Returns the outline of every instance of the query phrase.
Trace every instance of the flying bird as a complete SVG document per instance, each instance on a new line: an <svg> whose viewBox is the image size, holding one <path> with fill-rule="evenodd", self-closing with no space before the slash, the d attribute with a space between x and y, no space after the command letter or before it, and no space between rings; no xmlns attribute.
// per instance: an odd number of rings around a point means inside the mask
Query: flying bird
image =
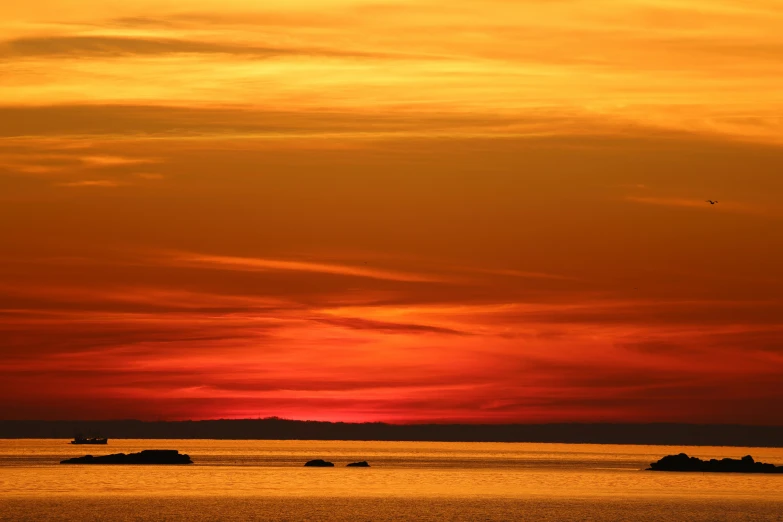
<svg viewBox="0 0 783 522"><path fill-rule="evenodd" d="M711 203L709 204L713 205L718 203L717 199L716 201L710 200L706 200L706 202Z"/></svg>

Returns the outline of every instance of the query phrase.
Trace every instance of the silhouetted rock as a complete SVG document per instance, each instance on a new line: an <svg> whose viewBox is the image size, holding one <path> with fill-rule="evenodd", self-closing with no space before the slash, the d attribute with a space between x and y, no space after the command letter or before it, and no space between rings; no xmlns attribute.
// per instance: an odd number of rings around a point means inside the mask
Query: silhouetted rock
<svg viewBox="0 0 783 522"><path fill-rule="evenodd" d="M191 464L193 463L189 456L185 454L181 454L176 450L143 450L143 452L127 454L121 453L95 457L91 455L63 460L60 464L149 464L162 465Z"/></svg>
<svg viewBox="0 0 783 522"><path fill-rule="evenodd" d="M362 461L360 462L356 462L347 464L347 467L370 467L369 463L366 461Z"/></svg>
<svg viewBox="0 0 783 522"><path fill-rule="evenodd" d="M309 467L334 467L334 464L331 462L325 461L321 459L315 459L317 460L312 460L307 462L304 466Z"/></svg>
<svg viewBox="0 0 783 522"><path fill-rule="evenodd" d="M689 457L686 453L681 453L676 455L671 455L664 457L657 462L651 463L651 467L647 470L658 471L703 472L723 472L746 473L783 473L783 466L776 466L771 464L756 462L750 455L737 459L725 458L720 460L714 459L707 461L694 457Z"/></svg>

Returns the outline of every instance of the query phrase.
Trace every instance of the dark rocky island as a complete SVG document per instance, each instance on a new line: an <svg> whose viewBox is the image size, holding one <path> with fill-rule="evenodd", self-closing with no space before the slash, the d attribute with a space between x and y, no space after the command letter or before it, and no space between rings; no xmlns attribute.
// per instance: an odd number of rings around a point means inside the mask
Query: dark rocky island
<svg viewBox="0 0 783 522"><path fill-rule="evenodd" d="M650 465L649 471L705 472L759 473L783 473L783 466L776 466L772 464L757 462L749 455L738 459L725 458L720 460L714 459L707 461L694 457L689 457L686 453L682 453L675 455L669 455Z"/></svg>
<svg viewBox="0 0 783 522"><path fill-rule="evenodd" d="M304 466L309 467L334 467L334 464L331 462L325 461L321 459L315 459L317 460L312 460L307 462Z"/></svg>
<svg viewBox="0 0 783 522"><path fill-rule="evenodd" d="M99 464L164 465L192 464L193 463L189 456L185 454L181 454L176 450L143 450L143 452L127 454L121 453L95 457L90 455L63 460L60 464Z"/></svg>
<svg viewBox="0 0 783 522"><path fill-rule="evenodd" d="M370 467L369 463L366 461L362 461L360 462L356 462L347 464L346 467Z"/></svg>

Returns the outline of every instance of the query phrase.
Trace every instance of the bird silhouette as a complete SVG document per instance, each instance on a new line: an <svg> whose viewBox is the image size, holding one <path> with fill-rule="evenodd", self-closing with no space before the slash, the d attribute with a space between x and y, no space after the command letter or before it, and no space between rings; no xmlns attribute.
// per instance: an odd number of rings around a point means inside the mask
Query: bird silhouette
<svg viewBox="0 0 783 522"><path fill-rule="evenodd" d="M711 203L709 204L713 205L718 203L717 199L716 201L710 200L706 200L706 202Z"/></svg>

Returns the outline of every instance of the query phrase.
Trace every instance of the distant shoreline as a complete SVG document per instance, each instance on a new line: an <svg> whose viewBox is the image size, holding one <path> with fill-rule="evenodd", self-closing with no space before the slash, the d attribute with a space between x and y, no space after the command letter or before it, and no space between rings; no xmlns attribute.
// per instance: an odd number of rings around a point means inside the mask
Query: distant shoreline
<svg viewBox="0 0 783 522"><path fill-rule="evenodd" d="M311 440L433 442L561 443L574 443L685 446L783 447L783 426L702 425L667 423L634 424L576 423L483 425L477 424L431 424L337 423L314 421L300 421L271 418L266 419L178 421L105 420L101 421L22 421L16 420L0 421L0 439L70 439L77 433L94 432L108 438L111 445L111 439L201 439L224 440Z"/></svg>

